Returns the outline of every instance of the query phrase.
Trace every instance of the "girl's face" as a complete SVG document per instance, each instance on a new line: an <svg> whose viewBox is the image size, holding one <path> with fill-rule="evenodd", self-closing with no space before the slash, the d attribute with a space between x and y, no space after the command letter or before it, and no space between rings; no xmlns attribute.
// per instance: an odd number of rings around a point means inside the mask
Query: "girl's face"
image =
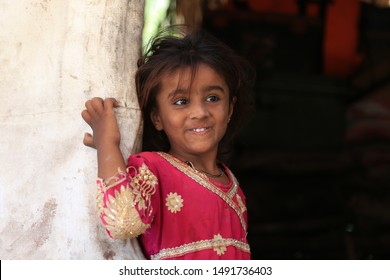
<svg viewBox="0 0 390 280"><path fill-rule="evenodd" d="M225 134L230 117L233 111L233 105L229 100L229 92L227 84L221 76L211 68L204 64L200 64L191 85L191 76L192 72L190 68L184 68L163 76L161 82L161 89L156 97L157 108L151 114L151 118L157 130L164 130L169 140L171 147L170 153L185 159L191 156L208 155L216 157L219 143Z"/></svg>

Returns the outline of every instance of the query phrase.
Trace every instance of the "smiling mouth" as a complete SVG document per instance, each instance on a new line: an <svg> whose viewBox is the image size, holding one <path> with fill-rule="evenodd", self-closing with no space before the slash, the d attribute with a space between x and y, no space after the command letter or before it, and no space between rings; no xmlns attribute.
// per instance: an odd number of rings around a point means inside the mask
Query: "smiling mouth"
<svg viewBox="0 0 390 280"><path fill-rule="evenodd" d="M193 128L195 129L191 129L191 131L198 133L204 132L209 128Z"/></svg>

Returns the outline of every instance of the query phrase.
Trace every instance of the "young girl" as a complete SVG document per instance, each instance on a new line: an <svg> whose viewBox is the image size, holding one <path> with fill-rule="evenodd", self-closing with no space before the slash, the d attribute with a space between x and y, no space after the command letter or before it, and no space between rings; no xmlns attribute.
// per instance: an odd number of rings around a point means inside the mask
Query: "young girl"
<svg viewBox="0 0 390 280"><path fill-rule="evenodd" d="M97 202L99 214L108 233L113 238L121 239L139 237L146 259L250 259L250 250L247 240L247 212L244 195L237 180L225 164L219 158L229 145L238 128L242 125L243 113L250 108L248 93L251 89L254 76L250 66L219 41L199 30L189 34L157 36L152 43L150 49L139 61L136 76L137 93L144 120L143 152L130 156L126 165L119 149L120 135L113 109L119 104L112 98L94 98L86 102L86 109L82 113L82 118L92 127L93 135L85 133L84 144L97 149L98 161L98 192Z"/></svg>

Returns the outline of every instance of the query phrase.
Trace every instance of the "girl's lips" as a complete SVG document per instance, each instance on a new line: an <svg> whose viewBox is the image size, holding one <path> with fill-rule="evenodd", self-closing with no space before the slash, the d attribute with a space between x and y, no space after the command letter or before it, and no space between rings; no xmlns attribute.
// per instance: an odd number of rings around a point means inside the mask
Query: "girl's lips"
<svg viewBox="0 0 390 280"><path fill-rule="evenodd" d="M198 127L200 128L196 128L188 129L192 132L199 133L203 133L207 131L209 128L207 127Z"/></svg>
<svg viewBox="0 0 390 280"><path fill-rule="evenodd" d="M192 129L193 131L198 132L203 132L207 129L205 128L194 128L196 129Z"/></svg>

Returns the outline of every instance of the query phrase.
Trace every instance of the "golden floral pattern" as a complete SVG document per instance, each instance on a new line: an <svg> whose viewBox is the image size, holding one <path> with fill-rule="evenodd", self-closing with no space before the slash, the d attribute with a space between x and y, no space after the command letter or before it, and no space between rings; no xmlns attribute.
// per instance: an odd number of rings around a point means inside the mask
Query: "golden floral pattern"
<svg viewBox="0 0 390 280"><path fill-rule="evenodd" d="M173 213L175 213L180 212L182 207L183 207L183 201L182 197L175 192L175 193L170 192L167 196L166 199L166 205L169 211Z"/></svg>
<svg viewBox="0 0 390 280"><path fill-rule="evenodd" d="M227 249L225 245L223 243L223 239L221 235L219 234L215 235L214 234L213 243L213 249L218 255L219 256L223 255Z"/></svg>
<svg viewBox="0 0 390 280"><path fill-rule="evenodd" d="M140 218L135 208L134 200L134 196L131 189L121 186L120 191L116 190L115 189L114 196L109 195L107 202L106 201L107 206L104 210L104 220L106 223L106 228L110 233L113 238L118 239L123 239L135 237L143 233L147 229L149 225L143 223Z"/></svg>
<svg viewBox="0 0 390 280"><path fill-rule="evenodd" d="M157 177L150 171L146 164L142 164L139 168L138 171L131 181L130 184L133 190L134 197L134 201L138 206L138 210L144 210L144 214L147 209L150 209L149 213L152 211L150 198L156 191L156 187L158 183ZM128 169L134 168L133 166Z"/></svg>
<svg viewBox="0 0 390 280"><path fill-rule="evenodd" d="M142 222L141 215L138 211L142 211L144 216L148 215L150 216L152 212L151 197L156 191L158 183L157 177L150 171L146 164L142 164L137 170L135 167L129 167L126 173L120 170L112 177L106 180L97 179L98 190L96 199L98 212L104 221L106 228L114 239L123 239L135 237L143 233L150 225ZM129 183L126 179L131 179Z"/></svg>

